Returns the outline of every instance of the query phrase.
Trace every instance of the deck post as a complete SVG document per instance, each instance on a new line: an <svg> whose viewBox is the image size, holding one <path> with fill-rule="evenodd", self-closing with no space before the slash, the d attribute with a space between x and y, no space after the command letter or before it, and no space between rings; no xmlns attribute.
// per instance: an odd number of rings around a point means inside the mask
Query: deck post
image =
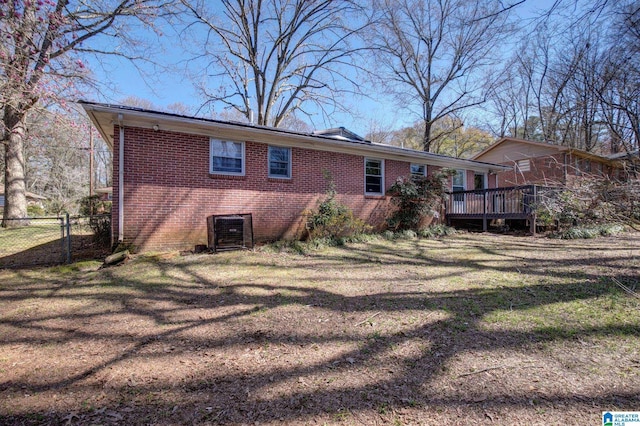
<svg viewBox="0 0 640 426"><path fill-rule="evenodd" d="M530 233L535 236L536 234L536 211L531 207L535 207L537 200L537 186L533 184L532 189L532 198L529 202L528 208L529 212L530 228Z"/></svg>
<svg viewBox="0 0 640 426"><path fill-rule="evenodd" d="M487 189L485 188L483 192L483 232L486 232L488 228L487 223Z"/></svg>

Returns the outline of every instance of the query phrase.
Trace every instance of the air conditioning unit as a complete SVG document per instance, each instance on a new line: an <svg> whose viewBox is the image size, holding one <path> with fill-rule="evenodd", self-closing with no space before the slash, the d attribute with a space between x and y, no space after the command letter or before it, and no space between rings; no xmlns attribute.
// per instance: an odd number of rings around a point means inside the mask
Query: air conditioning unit
<svg viewBox="0 0 640 426"><path fill-rule="evenodd" d="M208 245L215 253L219 250L236 250L240 249L253 248L253 238L252 219L251 214L236 214L234 215L215 215L207 217L208 239Z"/></svg>

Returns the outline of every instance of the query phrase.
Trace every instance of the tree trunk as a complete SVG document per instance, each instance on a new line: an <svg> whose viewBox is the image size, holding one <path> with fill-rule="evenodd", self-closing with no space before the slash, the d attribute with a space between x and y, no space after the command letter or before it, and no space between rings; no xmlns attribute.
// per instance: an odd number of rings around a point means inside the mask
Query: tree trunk
<svg viewBox="0 0 640 426"><path fill-rule="evenodd" d="M428 120L425 119L424 129L423 136L423 151L428 152L430 152L431 148L431 142L432 142L430 137L431 133L432 123Z"/></svg>
<svg viewBox="0 0 640 426"><path fill-rule="evenodd" d="M24 119L24 114L21 114L13 108L6 106L4 121L7 130L4 142L5 148L5 173L4 190L5 198L3 214L3 227L10 227L20 226L24 224L23 221L13 220L27 217L27 209L25 175L24 148L24 139L26 135Z"/></svg>

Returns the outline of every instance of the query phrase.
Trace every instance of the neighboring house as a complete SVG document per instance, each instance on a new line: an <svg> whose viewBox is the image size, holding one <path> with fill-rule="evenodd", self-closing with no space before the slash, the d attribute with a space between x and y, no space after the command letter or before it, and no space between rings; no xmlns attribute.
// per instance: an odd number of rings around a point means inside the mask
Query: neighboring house
<svg viewBox="0 0 640 426"><path fill-rule="evenodd" d="M111 187L101 187L103 188L99 188L95 189L95 192L98 197L100 201L112 201L113 193L113 188Z"/></svg>
<svg viewBox="0 0 640 426"><path fill-rule="evenodd" d="M512 166L511 170L501 171L498 175L497 187L506 187L533 184L545 186L571 186L575 178L587 175L594 176L605 176L613 178L624 178L620 162L613 159L589 153L585 151L548 143L505 137L495 143L473 157L473 160Z"/></svg>
<svg viewBox="0 0 640 426"><path fill-rule="evenodd" d="M37 205L35 206L43 207L43 202L47 200L47 198L31 192L26 192L25 194L28 206ZM4 187L0 191L0 209L3 209L5 204L5 198Z"/></svg>
<svg viewBox="0 0 640 426"><path fill-rule="evenodd" d="M455 182L459 188L471 188L477 185L496 187L495 171L507 168L496 165L372 143L342 128L311 134L253 125L190 117L135 108L86 102L80 102L113 152L113 192L112 229L114 240L132 244L138 250L165 248L188 248L207 243L207 217L214 215L251 213L255 240L270 240L299 237L305 228L305 214L326 197L330 178L335 185L338 200L351 208L356 216L381 230L393 207L385 191L401 176L430 174L444 167L462 170Z"/></svg>
<svg viewBox="0 0 640 426"><path fill-rule="evenodd" d="M620 168L630 177L636 179L640 176L640 150L632 150L634 151L624 152L609 155L607 158L614 161L618 163Z"/></svg>

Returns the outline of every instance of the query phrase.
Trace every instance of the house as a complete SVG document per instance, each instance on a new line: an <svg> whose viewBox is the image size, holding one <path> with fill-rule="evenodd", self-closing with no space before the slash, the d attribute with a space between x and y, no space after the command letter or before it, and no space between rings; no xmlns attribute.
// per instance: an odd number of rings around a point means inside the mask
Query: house
<svg viewBox="0 0 640 426"><path fill-rule="evenodd" d="M26 192L25 194L28 206L34 206L43 207L43 202L47 200L47 198L31 192ZM0 187L0 209L3 209L5 204L5 199L4 186L3 184L1 189Z"/></svg>
<svg viewBox="0 0 640 426"><path fill-rule="evenodd" d="M640 172L640 150L636 150L621 152L609 155L607 158L614 161L618 164L620 169L624 170L624 172L628 178L634 179L638 179Z"/></svg>
<svg viewBox="0 0 640 426"><path fill-rule="evenodd" d="M110 185L109 187L104 187L95 189L95 192L98 197L99 201L112 201L113 193L113 189Z"/></svg>
<svg viewBox="0 0 640 426"><path fill-rule="evenodd" d="M326 195L331 180L335 185L338 200L352 209L355 215L380 230L394 207L385 192L398 177L431 173L444 167L461 170L454 184L464 188L479 185L494 187L496 183L495 172L509 167L372 143L342 128L316 133L304 133L254 125L190 117L136 108L80 101L82 106L113 152L113 188L112 229L114 242L132 244L136 250L188 248L207 243L207 217L214 215L252 214L254 238L259 241L299 237L305 226L304 212L315 208Z"/></svg>
<svg viewBox="0 0 640 426"><path fill-rule="evenodd" d="M512 166L512 170L505 170L498 173L497 187L506 187L533 184L545 186L571 186L576 178L587 175L594 176L607 176L613 178L623 178L621 166L619 161L580 150L553 144L508 137L504 137L472 158L474 160Z"/></svg>

